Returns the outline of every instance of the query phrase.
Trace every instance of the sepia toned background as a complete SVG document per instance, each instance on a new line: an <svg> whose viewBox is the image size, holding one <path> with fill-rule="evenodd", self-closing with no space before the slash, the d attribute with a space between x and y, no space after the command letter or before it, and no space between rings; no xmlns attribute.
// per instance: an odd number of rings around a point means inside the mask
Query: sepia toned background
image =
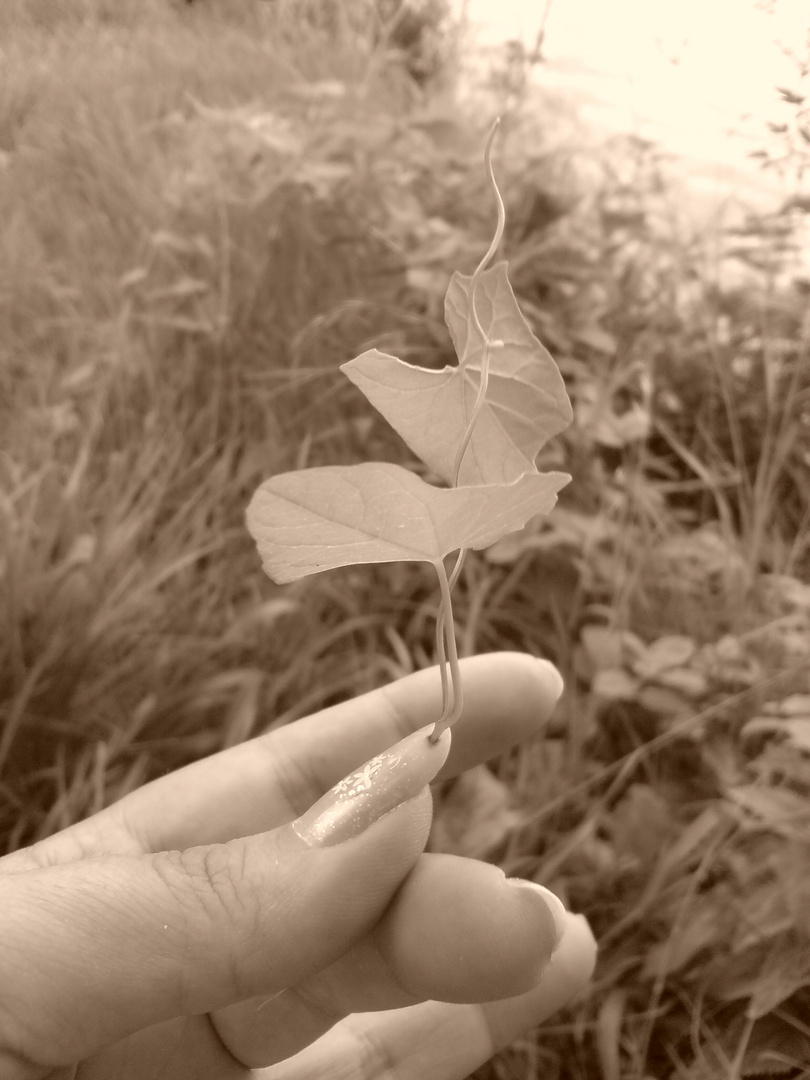
<svg viewBox="0 0 810 1080"><path fill-rule="evenodd" d="M461 654L516 649L555 661L567 685L548 737L436 791L432 848L486 859L546 885L589 918L601 947L592 993L479 1073L491 1080L676 1080L808 1075L810 992L810 417L808 213L810 17L799 3L603 4L558 0L549 6L541 49L525 12L522 36L473 2L466 18L439 2L79 0L4 0L0 12L0 851L6 852L54 832L168 770L433 663L437 587L427 564L349 567L280 588L265 577L243 518L253 490L270 474L309 465L379 460L417 467L408 450L338 369L370 346L433 369L456 362L442 313L451 273L470 273L489 244L496 216L481 157L493 118L502 117L493 163L508 210L503 256L524 316L560 366L575 411L572 427L543 448L537 466L573 475L551 516L469 558L453 597Z"/></svg>

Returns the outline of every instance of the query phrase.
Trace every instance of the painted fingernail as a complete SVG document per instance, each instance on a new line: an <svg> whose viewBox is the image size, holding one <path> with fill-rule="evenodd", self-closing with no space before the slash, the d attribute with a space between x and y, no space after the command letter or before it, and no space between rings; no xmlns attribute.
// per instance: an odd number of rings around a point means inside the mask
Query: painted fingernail
<svg viewBox="0 0 810 1080"><path fill-rule="evenodd" d="M550 680L555 692L555 701L559 699L564 689L564 682L560 673L556 667L548 661L540 658L536 658L538 664L542 665Z"/></svg>
<svg viewBox="0 0 810 1080"><path fill-rule="evenodd" d="M388 750L372 759L340 781L291 826L296 834L310 846L332 846L357 835L398 805L417 795L435 776L448 756L452 736L448 729L434 744L428 738L434 727L432 723L403 739Z"/></svg>
<svg viewBox="0 0 810 1080"><path fill-rule="evenodd" d="M508 884L517 888L525 888L532 891L535 895L541 897L544 904L553 919L555 928L555 939L552 949L552 953L558 949L562 942L567 926L567 911L558 896L545 887L534 882L517 878L508 878Z"/></svg>

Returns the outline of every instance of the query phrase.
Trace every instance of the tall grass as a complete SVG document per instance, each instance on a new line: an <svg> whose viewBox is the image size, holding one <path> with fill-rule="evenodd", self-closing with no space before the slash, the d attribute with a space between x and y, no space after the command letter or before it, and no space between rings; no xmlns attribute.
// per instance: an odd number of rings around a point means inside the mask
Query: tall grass
<svg viewBox="0 0 810 1080"><path fill-rule="evenodd" d="M335 366L382 328L396 327L399 268L357 209L367 198L368 175L356 169L328 203L317 194L318 173L341 168L316 148L332 148L336 106L345 125L388 115L402 91L395 78L376 77L373 48L348 28L325 48L324 31L259 9L233 24L224 14L87 5L81 8L27 4L5 9L8 158L0 189L3 250L0 290L3 557L0 590L4 627L0 672L4 717L0 747L2 835L14 845L62 826L153 773L246 736L258 726L352 691L354 667L321 655L330 626L350 650L365 626L346 589L269 601L241 520L251 491L266 474L295 465L302 441L311 458L360 455L362 432L353 428ZM32 54L49 56L36 76L27 60ZM332 100L332 86L345 86L350 100ZM313 693L311 667L317 658L322 679ZM356 629L345 629L348 606Z"/></svg>

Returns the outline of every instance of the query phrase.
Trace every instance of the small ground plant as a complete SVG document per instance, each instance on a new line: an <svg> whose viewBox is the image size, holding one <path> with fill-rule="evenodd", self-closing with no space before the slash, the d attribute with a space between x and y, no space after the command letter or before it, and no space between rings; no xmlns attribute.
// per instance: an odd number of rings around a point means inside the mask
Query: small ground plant
<svg viewBox="0 0 810 1080"><path fill-rule="evenodd" d="M268 575L280 584L332 568L358 563L424 561L435 566L442 594L436 626L436 646L442 677L443 709L430 737L434 741L459 718L463 705L451 596L468 550L483 548L524 526L530 518L550 513L559 490L571 479L566 473L540 473L533 462L543 445L572 421L572 411L560 371L522 316L510 286L505 261L486 269L498 248L505 226L505 209L492 169L492 148L498 125L495 121L484 152L485 165L498 208L498 223L490 246L471 278L455 272L445 297L445 318L460 363L437 371L412 365L371 348L341 368L446 487L435 486L402 466L379 462L303 469L278 475L260 485L248 508L247 521ZM449 577L444 560L456 551L456 562Z"/></svg>

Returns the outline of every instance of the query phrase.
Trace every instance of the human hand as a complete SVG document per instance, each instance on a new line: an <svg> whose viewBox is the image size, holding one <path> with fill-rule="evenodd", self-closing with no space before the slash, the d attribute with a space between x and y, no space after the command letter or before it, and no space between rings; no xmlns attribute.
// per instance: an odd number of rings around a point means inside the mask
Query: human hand
<svg viewBox="0 0 810 1080"><path fill-rule="evenodd" d="M555 920L540 891L509 884L497 867L467 859L423 853L432 817L428 781L452 777L539 734L556 701L560 682L551 666L519 654L499 653L464 661L465 711L456 728L433 745L420 730L439 714L441 694L437 670L427 670L218 754L144 786L100 813L32 847L0 859L0 1080L198 1080L235 1080L253 1075L272 1080L346 1077L445 1080L462 1077L552 1013L587 983L595 961L595 944L584 919L568 914L554 960ZM353 772L361 797L336 800L327 790ZM327 815L306 812L326 791Z"/></svg>

